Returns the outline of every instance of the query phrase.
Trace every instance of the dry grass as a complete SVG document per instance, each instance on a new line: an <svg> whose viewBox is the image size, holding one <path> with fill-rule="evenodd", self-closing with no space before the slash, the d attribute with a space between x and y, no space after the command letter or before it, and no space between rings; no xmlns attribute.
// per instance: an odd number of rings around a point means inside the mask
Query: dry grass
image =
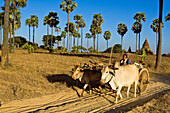
<svg viewBox="0 0 170 113"><path fill-rule="evenodd" d="M68 56L49 54L41 53L37 53L29 54L26 52L22 50L16 50L15 54L10 53L9 56L11 66L7 67L8 68L2 69L0 66L0 100L1 100L5 102L18 99L29 98L45 95L56 93L60 91L64 91L73 90L69 87L68 86L67 81L65 76L69 76L71 74L70 72L74 65L87 62L91 59L92 59L98 62L102 62L106 64L108 63L109 59L110 58L98 57L86 57ZM170 74L170 58L166 57L163 57L162 61L162 65L159 71L159 72L164 73ZM147 56L145 61L151 66L149 71L154 71L155 56ZM135 55L130 55L132 62L137 61L139 60L137 56ZM58 82L53 83L53 78L54 80L57 75L59 77L56 81ZM117 58L119 57L119 54L114 54L113 56ZM104 55L108 56L111 54L101 54ZM1 55L1 50L0 53Z"/></svg>

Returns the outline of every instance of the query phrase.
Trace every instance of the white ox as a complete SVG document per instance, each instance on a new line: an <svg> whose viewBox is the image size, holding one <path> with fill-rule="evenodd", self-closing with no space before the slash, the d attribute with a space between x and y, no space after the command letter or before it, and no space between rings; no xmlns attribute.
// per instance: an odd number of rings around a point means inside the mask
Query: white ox
<svg viewBox="0 0 170 113"><path fill-rule="evenodd" d="M127 97L129 97L129 91L131 86L135 81L135 91L134 95L136 98L136 90L139 77L138 78L139 70L134 64L130 65L126 65L120 66L120 63L118 62L116 62L114 66L115 67L108 67L110 66L103 67L102 72L101 83L105 83L109 82L109 83L113 90L116 90L118 88L117 92L116 101L115 100L116 104L119 96L119 94L122 100L122 97L121 92L120 92L123 86L127 86L128 88L127 93Z"/></svg>

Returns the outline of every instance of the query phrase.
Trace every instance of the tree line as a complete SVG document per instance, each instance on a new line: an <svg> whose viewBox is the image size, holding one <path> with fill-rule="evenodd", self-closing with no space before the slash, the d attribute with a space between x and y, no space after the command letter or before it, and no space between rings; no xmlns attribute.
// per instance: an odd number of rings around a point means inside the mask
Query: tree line
<svg viewBox="0 0 170 113"><path fill-rule="evenodd" d="M69 21L70 17L69 18L70 13L74 11L75 8L77 8L77 3L73 0L62 0L60 6L59 4L60 9L66 12L67 14L67 21L65 29L65 31L62 31L60 35L59 34L59 33L61 29L58 25L59 23L59 17L57 16L57 12L49 12L49 14L48 15L44 17L44 23L47 27L47 35L43 37L43 42L47 43L43 45L47 47L48 47L52 48L56 40L58 45L63 37L63 45L65 48L65 40L67 34L67 44L66 49L68 52L68 48L71 42L69 42L70 36L72 37L73 35L73 46L75 47L76 43L75 40L77 37L77 51L79 50L79 46L78 41L80 37L81 39L81 47L83 47L82 42L83 44L83 28L87 26L83 19L83 16L77 14L74 16L75 24ZM11 51L12 45L13 45L13 53L15 51L14 44L15 40L14 36L15 34L15 30L20 29L21 25L20 19L21 17L19 9L27 6L27 0L5 0L5 7L2 7L3 12L0 12L0 25L3 29L3 43L1 59L1 64L3 65L8 64L8 52L8 33L10 33L10 45L9 49L11 53ZM89 45L88 39L93 37L93 49L98 51L98 44L99 36L102 32L102 30L101 26L103 22L103 18L101 14L95 14L94 13L92 22L90 28L90 33L86 33L85 38L87 38L87 49ZM136 13L136 14L133 19L135 20L134 24L133 24L131 29L136 35L136 52L137 50L137 39L139 39L138 46L138 50L140 50L140 35L142 28L142 19L145 23L146 20L145 13ZM29 26L29 42L31 41L30 34L30 27L33 27L33 41L32 41L34 44L35 36L34 34L35 30L35 26L37 29L38 25L38 16L36 15L31 15L30 18L26 19L24 24ZM152 24L151 27L156 34L157 38L157 34L161 31L160 26L162 29L163 26L160 15L158 19L154 19ZM121 47L123 44L123 38L127 31L128 31L127 27L124 23L120 23L117 28L118 35L119 33L121 37ZM105 31L103 36L106 40L107 44L107 49L108 47L108 42L111 37L111 32L107 30L108 31ZM53 35L53 27L57 33L57 37ZM166 17L166 21L170 19L170 12ZM159 38L158 44L157 44L159 49L159 47L161 39ZM12 44L11 35L12 33L13 37L13 44ZM97 50L95 43L96 39L97 37ZM51 34L50 36L49 30L49 26L51 29ZM159 0L161 5L162 2L163 4L163 0ZM79 33L80 27L81 29L81 33ZM159 14L160 14L161 10L160 9Z"/></svg>

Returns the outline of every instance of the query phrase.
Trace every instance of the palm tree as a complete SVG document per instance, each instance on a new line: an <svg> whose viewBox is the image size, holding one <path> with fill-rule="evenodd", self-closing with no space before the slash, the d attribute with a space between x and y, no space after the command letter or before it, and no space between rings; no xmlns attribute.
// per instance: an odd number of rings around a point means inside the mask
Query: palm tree
<svg viewBox="0 0 170 113"><path fill-rule="evenodd" d="M75 23L77 23L76 27L77 29L77 33L79 33L80 25L80 20L82 17L82 15L80 15L76 14L74 17ZM78 43L78 39L80 38L77 38L77 45ZM77 52L78 50L78 44L77 46Z"/></svg>
<svg viewBox="0 0 170 113"><path fill-rule="evenodd" d="M165 16L167 22L168 21L170 20L170 11L166 17Z"/></svg>
<svg viewBox="0 0 170 113"><path fill-rule="evenodd" d="M96 27L92 22L92 25L90 27L90 31L92 35L93 39L93 47L95 51L95 40L97 32Z"/></svg>
<svg viewBox="0 0 170 113"><path fill-rule="evenodd" d="M83 40L83 28L86 27L86 24L83 19L80 19L80 23L81 33L81 47L84 47L82 46ZM81 51L82 53L82 48Z"/></svg>
<svg viewBox="0 0 170 113"><path fill-rule="evenodd" d="M163 4L163 0L159 0L159 38L157 51L156 62L155 68L158 69L160 67L161 63L161 58L162 44L162 18Z"/></svg>
<svg viewBox="0 0 170 113"><path fill-rule="evenodd" d="M117 32L121 35L121 48L122 50L123 42L123 37L124 35L127 31L128 30L126 25L123 23L119 23L121 24L118 24Z"/></svg>
<svg viewBox="0 0 170 113"><path fill-rule="evenodd" d="M16 14L20 12L18 11L17 11L17 7L22 7L20 8L26 7L27 3L26 5L27 1L28 0L10 0L11 6L14 10L13 17L13 54L15 51L14 45L15 39L14 40L15 35L14 37L15 33L15 20L17 17L16 16L20 14ZM15 12L16 10L17 12Z"/></svg>
<svg viewBox="0 0 170 113"><path fill-rule="evenodd" d="M92 37L90 34L91 33L86 33L85 39L86 37L87 39L87 49L88 51L89 41L88 39Z"/></svg>
<svg viewBox="0 0 170 113"><path fill-rule="evenodd" d="M47 22L51 28L51 48L52 48L53 34L53 27L56 27L59 23L59 17L58 17L56 12L49 12L48 17L49 17L49 21L47 21Z"/></svg>
<svg viewBox="0 0 170 113"><path fill-rule="evenodd" d="M70 24L66 23L65 31L68 32L67 29L68 31L68 24L69 26L69 31L71 35L72 36L75 29L75 24L71 22L68 23ZM70 42L71 44L70 40L71 42L71 37L70 37L66 39L70 41L67 41L67 47L68 49L68 42L69 44L70 46L69 47L72 48L70 47L71 45ZM68 50L67 51L68 53Z"/></svg>
<svg viewBox="0 0 170 113"><path fill-rule="evenodd" d="M49 30L49 26L48 22L49 20L49 16L48 15L44 17L44 25L47 25L47 38L46 36L47 40L47 44L46 44L48 48L48 42Z"/></svg>
<svg viewBox="0 0 170 113"><path fill-rule="evenodd" d="M73 41L73 48L75 45L75 39L77 36L78 33L75 29L72 34L74 38Z"/></svg>
<svg viewBox="0 0 170 113"><path fill-rule="evenodd" d="M2 27L4 24L4 13L2 12L0 12L0 45L1 47L2 35Z"/></svg>
<svg viewBox="0 0 170 113"><path fill-rule="evenodd" d="M151 27L156 34L156 50L157 48L157 42L158 38L159 26L159 19L154 19L152 24ZM162 26L163 28L163 25ZM157 53L157 52L156 51L156 53Z"/></svg>
<svg viewBox="0 0 170 113"><path fill-rule="evenodd" d="M63 37L63 45L65 48L65 43L66 31L62 31L61 33L61 37Z"/></svg>
<svg viewBox="0 0 170 113"><path fill-rule="evenodd" d="M136 33L136 53L137 51L137 34L141 32L142 24L139 22L135 22L133 25L131 30L135 33Z"/></svg>
<svg viewBox="0 0 170 113"><path fill-rule="evenodd" d="M67 29L68 27L67 34L67 43L68 41L69 37L68 39L69 35L69 16L70 12L74 11L74 10L77 6L77 4L72 2L76 0L62 0L60 7L61 10L66 11L68 16L67 15L68 23L67 21L68 25ZM67 44L67 53L68 51L68 42Z"/></svg>
<svg viewBox="0 0 170 113"><path fill-rule="evenodd" d="M34 37L35 31L35 27L38 28L38 20L39 22L38 17L37 15L31 15L30 21L31 19L31 25L33 28L33 44L34 42Z"/></svg>
<svg viewBox="0 0 170 113"><path fill-rule="evenodd" d="M31 19L26 19L25 22L26 27L28 24L29 28L29 43L30 41L30 31L31 23Z"/></svg>
<svg viewBox="0 0 170 113"><path fill-rule="evenodd" d="M3 44L2 48L1 63L2 68L3 67L8 65L9 64L8 49L8 36L9 22L9 4L10 0L5 0L5 8L4 21L3 36Z"/></svg>
<svg viewBox="0 0 170 113"><path fill-rule="evenodd" d="M57 31L57 36L59 36L59 33L61 30L60 26L56 26L55 29L56 33Z"/></svg>
<svg viewBox="0 0 170 113"><path fill-rule="evenodd" d="M107 50L108 48L108 41L111 37L111 32L109 31L105 31L103 36L107 42Z"/></svg>
<svg viewBox="0 0 170 113"><path fill-rule="evenodd" d="M136 14L133 19L136 19L136 22L142 23L141 22L142 19L145 23L146 20L145 13L136 13ZM140 49L140 35L141 29L139 33L138 31L139 35L139 46L138 44L139 47L139 51ZM142 30L142 27L141 28Z"/></svg>
<svg viewBox="0 0 170 113"><path fill-rule="evenodd" d="M97 40L97 52L98 50L98 34L101 34L102 33L101 29L101 25L103 22L103 16L102 18L101 14L94 14L93 17L93 24L94 24L96 28Z"/></svg>

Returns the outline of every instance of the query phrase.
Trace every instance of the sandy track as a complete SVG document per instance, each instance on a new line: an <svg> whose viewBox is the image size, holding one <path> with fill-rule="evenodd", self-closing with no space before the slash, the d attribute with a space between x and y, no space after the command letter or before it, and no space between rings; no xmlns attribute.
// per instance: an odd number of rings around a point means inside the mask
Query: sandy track
<svg viewBox="0 0 170 113"><path fill-rule="evenodd" d="M130 94L130 98L126 98L126 92L125 90L123 94L124 98L123 99L118 101L118 104L114 104L114 93L110 92L105 93L101 93L95 92L91 95L87 93L85 93L84 97L80 98L78 97L77 93L73 90L71 90L67 92L61 92L57 94L51 95L30 99L23 100L10 102L10 103L2 105L0 108L0 112L2 113L31 112L35 112L42 113L47 112L45 113L54 112L72 112L76 113L83 112L88 112L92 113L97 112L119 111L120 108L120 111L122 106L128 105L128 106L132 103L138 103L142 100L160 93L166 90L170 90L170 85L165 84L160 82L156 82L151 84L146 92L136 98L133 97L133 93ZM81 92L81 89L76 88L77 92Z"/></svg>

